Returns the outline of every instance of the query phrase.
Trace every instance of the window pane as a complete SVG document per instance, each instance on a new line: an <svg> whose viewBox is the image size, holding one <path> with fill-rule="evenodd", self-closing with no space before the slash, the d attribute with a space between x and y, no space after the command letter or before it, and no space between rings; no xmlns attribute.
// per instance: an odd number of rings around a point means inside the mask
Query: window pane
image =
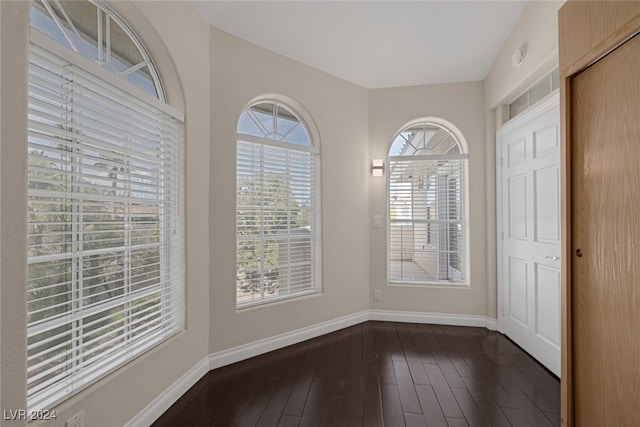
<svg viewBox="0 0 640 427"><path fill-rule="evenodd" d="M410 127L402 131L395 137L393 142L389 151L389 156L405 156L420 155L443 154L460 154L461 150L458 142L453 135L446 129L436 124L422 123Z"/></svg>
<svg viewBox="0 0 640 427"><path fill-rule="evenodd" d="M292 110L280 103L265 102L261 102L248 107L241 115L238 124L238 135L248 135L288 143L295 145L311 147L312 145L305 125L300 119Z"/></svg>

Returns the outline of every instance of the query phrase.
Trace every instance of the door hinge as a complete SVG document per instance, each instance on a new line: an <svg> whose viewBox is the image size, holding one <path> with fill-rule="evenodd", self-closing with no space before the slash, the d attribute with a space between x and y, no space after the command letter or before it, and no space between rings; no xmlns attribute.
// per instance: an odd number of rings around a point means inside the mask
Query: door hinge
<svg viewBox="0 0 640 427"><path fill-rule="evenodd" d="M503 167L503 159L501 156L500 160L499 165L500 163L500 167Z"/></svg>
<svg viewBox="0 0 640 427"><path fill-rule="evenodd" d="M504 232L502 232L500 233L501 241L505 240L504 239Z"/></svg>

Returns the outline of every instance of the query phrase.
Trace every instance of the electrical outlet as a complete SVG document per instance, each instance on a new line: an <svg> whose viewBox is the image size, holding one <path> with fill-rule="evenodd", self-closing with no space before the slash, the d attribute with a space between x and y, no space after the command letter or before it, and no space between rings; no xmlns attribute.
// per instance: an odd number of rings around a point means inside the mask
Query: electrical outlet
<svg viewBox="0 0 640 427"><path fill-rule="evenodd" d="M84 412L83 410L66 421L66 423L65 427L84 427Z"/></svg>
<svg viewBox="0 0 640 427"><path fill-rule="evenodd" d="M380 301L382 300L381 291L382 290L376 289L374 291L374 300L376 301Z"/></svg>
<svg viewBox="0 0 640 427"><path fill-rule="evenodd" d="M381 215L373 215L373 227L377 227L375 228L381 227L382 223L382 220Z"/></svg>

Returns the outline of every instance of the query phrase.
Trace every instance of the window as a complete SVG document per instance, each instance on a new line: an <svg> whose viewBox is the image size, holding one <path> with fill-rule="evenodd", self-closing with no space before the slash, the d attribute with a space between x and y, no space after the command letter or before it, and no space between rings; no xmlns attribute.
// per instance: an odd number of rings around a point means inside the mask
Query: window
<svg viewBox="0 0 640 427"><path fill-rule="evenodd" d="M538 81L529 89L508 105L509 109L509 119L512 119L528 109L554 91L559 88L559 69L555 67L555 69Z"/></svg>
<svg viewBox="0 0 640 427"><path fill-rule="evenodd" d="M450 125L445 126L435 121L426 121L412 124L397 134L393 140L389 151L388 198L389 219L388 224L388 279L390 283L415 284L435 284L466 285L468 280L468 210L466 189L467 181L467 155L458 133L454 133Z"/></svg>
<svg viewBox="0 0 640 427"><path fill-rule="evenodd" d="M28 171L28 350L27 371L28 407L33 410L46 409L82 389L182 329L184 324L183 291L183 257L181 153L182 117L163 102L162 87L154 86L153 92L136 91L125 74L107 72L97 64L85 60L75 49L65 48L42 22L55 22L58 30L72 31L75 48L96 39L86 10L98 10L105 22L121 22L111 11L87 2L71 1L51 2L34 2L31 17L31 42L29 54ZM120 38L112 31L112 42L99 41L116 51ZM149 62L145 76L154 67Z"/></svg>
<svg viewBox="0 0 640 427"><path fill-rule="evenodd" d="M258 102L245 109L239 119L237 139L237 205L236 222L237 244L237 308L244 307L264 302L311 293L318 289L320 252L319 247L319 150L311 139L307 125L293 109L280 102L268 100Z"/></svg>

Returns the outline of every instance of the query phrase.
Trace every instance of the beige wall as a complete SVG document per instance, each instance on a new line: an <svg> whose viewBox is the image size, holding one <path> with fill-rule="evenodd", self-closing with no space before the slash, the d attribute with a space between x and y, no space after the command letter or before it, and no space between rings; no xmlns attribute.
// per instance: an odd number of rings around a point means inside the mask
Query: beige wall
<svg viewBox="0 0 640 427"><path fill-rule="evenodd" d="M187 280L186 285L187 329L183 332L56 407L57 421L34 422L29 426L63 427L66 420L81 410L85 410L85 425L94 427L123 425L208 354L209 289L209 223L207 210L209 190L209 48L208 27L187 2L143 2L135 4L116 2L112 6L136 31L158 65L172 106L186 112L186 198ZM2 409L25 409L26 386L25 382L26 274L26 90L29 2L4 2L0 4L1 14L0 82L2 89L0 104L0 192L1 270L0 303L2 344L0 364ZM24 425L23 421L12 423L2 419L2 425Z"/></svg>
<svg viewBox="0 0 640 427"><path fill-rule="evenodd" d="M529 1L522 14L497 57L489 73L484 82L485 104L488 108L494 108L501 104L509 103L547 73L558 65L558 36L557 13L564 0L554 0L552 1ZM511 56L514 50L522 46L526 48L526 56L521 66L515 67L511 65Z"/></svg>
<svg viewBox="0 0 640 427"><path fill-rule="evenodd" d="M211 129L211 188L210 199L211 221L211 266L214 273L211 277L210 349L212 353L368 309L369 273L369 237L368 233L369 199L367 96L366 90L280 56L217 30L211 29L212 108ZM235 309L235 163L236 144L235 140L237 120L244 107L255 98L266 94L277 94L293 100L309 113L320 135L321 162L322 245L323 251L322 294L239 311Z"/></svg>
<svg viewBox="0 0 640 427"><path fill-rule="evenodd" d="M26 353L26 293L24 284L26 280L26 140L26 42L28 27L19 23L27 21L28 5L0 2L0 86L2 90L0 100L0 243L1 250L0 265L0 332L2 339L0 347L0 365L2 369L0 387L2 409L23 409L26 403L25 387Z"/></svg>
<svg viewBox="0 0 640 427"><path fill-rule="evenodd" d="M496 137L496 131L509 118L504 116L504 105L511 102L546 74L558 66L558 36L557 13L564 0L530 1L504 44L484 82L486 159L485 164L487 173L485 177L486 199L486 233L485 252L487 256L487 267L485 273L485 278L487 285L487 316L497 318L498 303L497 294L497 282L496 195ZM511 56L514 50L522 46L525 47L527 53L521 67L511 66Z"/></svg>
<svg viewBox="0 0 640 427"><path fill-rule="evenodd" d="M387 281L386 262L387 214L386 199L386 176L370 179L370 214L385 217L381 228L370 227L370 306L374 309L479 315L484 316L486 312L486 292L485 273L486 255L484 251L485 233L485 156L483 106L483 88L481 82L409 87L370 90L369 95L369 121L370 159L377 158L386 159L391 140L399 130L412 120L428 117L434 117L446 120L458 128L465 137L469 150L470 246L470 286L465 288L404 286L388 286ZM372 297L375 289L381 290L382 301L374 301Z"/></svg>

